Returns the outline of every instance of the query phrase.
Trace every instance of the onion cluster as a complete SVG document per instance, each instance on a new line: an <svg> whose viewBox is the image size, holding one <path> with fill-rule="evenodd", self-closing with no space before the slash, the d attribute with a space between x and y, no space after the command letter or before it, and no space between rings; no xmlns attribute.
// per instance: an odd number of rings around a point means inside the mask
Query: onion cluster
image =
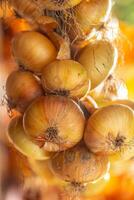
<svg viewBox="0 0 134 200"><path fill-rule="evenodd" d="M112 0L41 0L16 3L18 1L10 0L10 5L23 17L30 23L34 21L36 25L36 31L34 25L32 31L24 31L15 35L11 44L12 54L18 65L18 70L11 73L8 78L6 84L7 101L10 109L14 109L21 113L10 121L8 132L8 137L11 144L23 155L34 160L43 160L43 166L49 158L49 163L46 168L50 167L55 176L60 178L65 181L70 182L74 187L79 188L88 183L96 181L104 177L109 168L109 159L111 156L120 157L124 159L128 159L134 156L134 138L133 134L134 130L134 103L127 99L127 89L122 81L114 79L112 74L118 62L118 51L114 42L116 35L114 33L114 38L108 37L109 29L105 32L101 32L104 27L111 23L111 14ZM43 167L38 166L38 162L31 161L30 163L36 163L36 171L43 170ZM90 34L94 29L94 36ZM123 96L122 91L126 93ZM100 32L98 37L97 32ZM104 102L101 105L100 101Z"/></svg>

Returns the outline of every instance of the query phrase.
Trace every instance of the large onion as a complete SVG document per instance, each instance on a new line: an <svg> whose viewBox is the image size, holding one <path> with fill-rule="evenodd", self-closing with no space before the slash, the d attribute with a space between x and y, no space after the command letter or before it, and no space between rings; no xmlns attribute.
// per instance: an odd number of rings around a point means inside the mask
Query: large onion
<svg viewBox="0 0 134 200"><path fill-rule="evenodd" d="M72 97L76 97L80 98L84 96L90 88L90 82L89 82L87 77L87 73L85 69L82 65L75 61L71 60L63 60L59 61L55 61L50 64L46 67L44 68L42 76L42 84L45 90L46 90L49 92L55 93L58 94L68 95Z"/></svg>
<svg viewBox="0 0 134 200"><path fill-rule="evenodd" d="M85 132L84 139L86 144L92 152L97 153L112 155L116 154L121 155L128 151L134 144L134 113L132 109L127 106L123 105L117 105L119 104L115 105L112 105L104 107L95 112L89 119L87 125Z"/></svg>
<svg viewBox="0 0 134 200"><path fill-rule="evenodd" d="M31 141L29 139L25 134L22 123L22 117L15 117L10 123L8 129L8 136L9 140L17 150L27 157L38 160L44 160L49 159L51 155L50 153L45 151L42 149L41 149Z"/></svg>
<svg viewBox="0 0 134 200"><path fill-rule="evenodd" d="M108 166L108 160L106 156L104 156L96 155L90 152L83 144L80 144L66 151L62 152L61 152L53 157L51 161L50 160L52 170L56 176L57 176L63 180L69 182L70 182L75 185L80 184L91 182L95 181L103 177L106 172L107 172Z"/></svg>
<svg viewBox="0 0 134 200"><path fill-rule="evenodd" d="M18 63L24 67L24 68L34 72L37 73L41 73L41 72L44 67L45 66L55 60L57 54L56 50L54 46L48 38L41 34L40 33L31 31L32 32L23 32L16 35L12 43L12 49L14 56Z"/></svg>
<svg viewBox="0 0 134 200"><path fill-rule="evenodd" d="M64 150L73 146L80 141L83 135L85 120L82 112L78 106L71 100L67 98L60 96L47 96L45 97L40 97L31 104L26 111L24 115L24 128L26 133L31 139L33 141L39 145L41 147L48 151L59 151Z"/></svg>
<svg viewBox="0 0 134 200"><path fill-rule="evenodd" d="M21 112L24 112L28 105L36 98L42 95L43 95L43 90L39 81L31 72L21 71L13 71L9 76L6 83L6 91L8 98L8 103L10 108L14 108Z"/></svg>
<svg viewBox="0 0 134 200"><path fill-rule="evenodd" d="M91 89L93 89L99 85L109 74L115 68L117 61L117 49L109 42L104 40L100 40L98 41L94 41L92 42L83 49L78 56L78 60L87 70L89 79L91 80Z"/></svg>

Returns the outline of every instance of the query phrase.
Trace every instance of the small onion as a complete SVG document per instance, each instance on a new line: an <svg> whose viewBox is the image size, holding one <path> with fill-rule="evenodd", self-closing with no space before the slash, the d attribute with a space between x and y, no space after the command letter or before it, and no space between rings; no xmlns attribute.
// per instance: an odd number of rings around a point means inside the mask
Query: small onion
<svg viewBox="0 0 134 200"><path fill-rule="evenodd" d="M13 71L9 76L6 83L6 93L8 97L8 103L10 108L14 108L21 112L24 112L28 105L36 98L42 95L43 95L43 90L39 81L31 72L19 71Z"/></svg>
<svg viewBox="0 0 134 200"><path fill-rule="evenodd" d="M40 160L45 160L50 158L51 154L52 153L47 152L42 149L41 149L31 141L29 139L25 134L23 127L22 121L22 117L19 116L19 117L14 118L10 123L8 129L8 136L10 143L12 143L15 148L21 153L25 156L33 159Z"/></svg>
<svg viewBox="0 0 134 200"><path fill-rule="evenodd" d="M75 39L76 38L81 38L85 37L91 32L93 28L98 28L102 26L108 19L109 18L112 6L112 1L110 0L83 0L79 5L74 8L74 16L72 16L71 22L70 33L70 37ZM73 26L72 24L73 22Z"/></svg>
<svg viewBox="0 0 134 200"><path fill-rule="evenodd" d="M36 1L39 5L40 7L44 7L45 9L52 10L63 10L74 7L75 6L81 2L83 0L36 0Z"/></svg>
<svg viewBox="0 0 134 200"><path fill-rule="evenodd" d="M76 146L63 152L61 152L53 157L51 161L50 159L51 168L54 174L63 180L71 183L77 186L77 184L82 184L96 181L104 176L108 169L108 160L107 156L96 155L90 152L84 145L85 144L80 144Z"/></svg>
<svg viewBox="0 0 134 200"><path fill-rule="evenodd" d="M88 76L91 81L91 89L93 89L99 85L114 69L117 63L117 58L118 58L117 54L117 50L110 42L103 40L94 41L92 42L83 49L78 56L78 61L86 68L88 72Z"/></svg>
<svg viewBox="0 0 134 200"><path fill-rule="evenodd" d="M90 82L89 82L87 77L87 73L85 69L82 65L75 61L71 60L63 60L59 61L55 61L50 64L44 68L42 75L42 84L45 90L51 93L51 92L55 94L68 95L72 97L76 97L80 98L84 96L90 88Z"/></svg>
<svg viewBox="0 0 134 200"><path fill-rule="evenodd" d="M12 45L12 50L15 58L18 62L21 65L26 69L36 73L41 73L41 72L44 67L45 66L50 63L56 58L57 54L56 49L49 39L43 35L37 32L29 31L31 32L26 31L28 32L24 32L17 34L13 40Z"/></svg>
<svg viewBox="0 0 134 200"><path fill-rule="evenodd" d="M113 155L115 154L120 155L124 154L125 150L127 152L133 146L134 142L134 132L133 134L134 128L134 113L132 109L127 106L123 105L117 105L112 105L104 107L95 112L88 120L86 130L85 128L84 139L86 144L92 152L97 153L109 155Z"/></svg>
<svg viewBox="0 0 134 200"><path fill-rule="evenodd" d="M24 115L24 128L26 133L31 139L33 141L39 145L41 147L48 151L59 151L64 150L73 146L78 143L81 139L82 138L85 124L85 119L82 112L76 103L69 99L61 96L47 96L43 97L40 97L31 104L26 111Z"/></svg>

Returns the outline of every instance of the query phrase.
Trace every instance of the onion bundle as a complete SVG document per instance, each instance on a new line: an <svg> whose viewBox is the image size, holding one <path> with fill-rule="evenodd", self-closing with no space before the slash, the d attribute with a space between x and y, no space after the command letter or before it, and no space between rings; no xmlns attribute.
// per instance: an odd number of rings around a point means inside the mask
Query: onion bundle
<svg viewBox="0 0 134 200"><path fill-rule="evenodd" d="M41 147L48 151L57 151L66 150L66 149L71 147L78 143L82 138L85 124L85 120L84 116L82 112L76 103L69 99L65 97L59 96L46 96L44 97L40 97L31 104L26 111L24 115L24 119L23 121L24 125L24 129L26 133L31 139L31 140L37 144Z"/></svg>
<svg viewBox="0 0 134 200"><path fill-rule="evenodd" d="M24 31L16 35L13 40L11 46L12 52L15 59L19 66L19 70L12 73L9 76L6 83L6 91L10 108L17 109L21 114L10 122L8 130L8 137L10 142L20 153L29 158L29 163L34 169L33 171L39 176L48 179L53 178L49 182L57 183L57 177L64 181L70 182L73 187L80 190L85 184L94 182L104 177L109 168L109 159L112 156L128 159L134 156L133 150L134 142L133 138L134 122L134 103L129 100L110 101L127 97L127 89L121 81L116 81L111 75L116 66L118 58L118 54L116 46L116 40L118 36L118 21L111 18L112 0L22 0L9 0L9 4L16 13L30 23L31 31ZM103 101L106 97L107 101L101 109L99 106L99 97ZM99 91L99 95L94 96L96 91ZM111 37L113 27L115 29L114 33ZM54 174L53 176L49 170L51 168ZM122 86L119 90L120 82Z"/></svg>

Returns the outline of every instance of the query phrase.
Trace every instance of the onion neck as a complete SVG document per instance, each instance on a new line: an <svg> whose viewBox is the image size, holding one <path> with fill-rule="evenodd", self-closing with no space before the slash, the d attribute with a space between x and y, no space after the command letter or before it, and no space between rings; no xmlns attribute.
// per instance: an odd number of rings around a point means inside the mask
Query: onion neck
<svg viewBox="0 0 134 200"><path fill-rule="evenodd" d="M118 135L115 140L114 142L116 143L114 144L116 148L119 148L120 149L123 145L126 138L124 136L120 136Z"/></svg>

